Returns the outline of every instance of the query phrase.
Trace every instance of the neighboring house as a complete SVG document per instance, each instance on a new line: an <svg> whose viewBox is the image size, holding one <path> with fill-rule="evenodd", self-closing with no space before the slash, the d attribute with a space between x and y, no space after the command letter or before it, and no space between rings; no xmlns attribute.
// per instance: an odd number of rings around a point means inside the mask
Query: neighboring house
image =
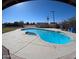
<svg viewBox="0 0 79 59"><path fill-rule="evenodd" d="M38 23L37 22L36 27L47 28L59 28L59 25L57 23L51 22L52 23L47 24L49 23Z"/></svg>
<svg viewBox="0 0 79 59"><path fill-rule="evenodd" d="M38 23L37 22L36 27L45 28L49 27L48 24L49 23L40 23L42 22Z"/></svg>

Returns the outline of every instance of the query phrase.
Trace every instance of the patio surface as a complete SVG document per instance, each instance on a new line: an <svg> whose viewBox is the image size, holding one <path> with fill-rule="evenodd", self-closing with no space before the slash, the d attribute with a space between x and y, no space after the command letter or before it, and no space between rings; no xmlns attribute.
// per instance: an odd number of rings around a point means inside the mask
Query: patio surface
<svg viewBox="0 0 79 59"><path fill-rule="evenodd" d="M62 45L54 44L49 43L42 40L40 37L32 35L24 34L26 33L20 30L22 29L19 29L12 31L2 34L2 39L3 37L2 44L2 45L6 47L8 50L9 48L9 50L11 54L11 58L14 59L74 59L76 56L75 57L76 53L76 34L64 31L57 29L53 29L49 28L48 30L51 30L63 32L63 33L72 38L72 41L70 43ZM47 29L46 27L45 29Z"/></svg>

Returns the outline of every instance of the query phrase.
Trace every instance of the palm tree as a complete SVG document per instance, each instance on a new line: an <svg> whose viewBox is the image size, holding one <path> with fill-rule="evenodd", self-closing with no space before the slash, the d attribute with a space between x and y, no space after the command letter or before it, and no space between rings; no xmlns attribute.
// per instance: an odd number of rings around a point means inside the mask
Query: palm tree
<svg viewBox="0 0 79 59"><path fill-rule="evenodd" d="M49 17L47 17L47 22L49 25Z"/></svg>

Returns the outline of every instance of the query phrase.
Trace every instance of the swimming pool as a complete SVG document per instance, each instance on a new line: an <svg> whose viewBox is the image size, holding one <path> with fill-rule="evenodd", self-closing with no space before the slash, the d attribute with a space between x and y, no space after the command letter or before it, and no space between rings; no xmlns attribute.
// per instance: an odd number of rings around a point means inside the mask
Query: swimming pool
<svg viewBox="0 0 79 59"><path fill-rule="evenodd" d="M69 37L64 34L63 33L54 31L41 29L31 28L27 28L29 29L22 30L26 32L31 32L36 34L40 36L41 39L47 42L57 44L66 44L70 42L71 41L70 37Z"/></svg>

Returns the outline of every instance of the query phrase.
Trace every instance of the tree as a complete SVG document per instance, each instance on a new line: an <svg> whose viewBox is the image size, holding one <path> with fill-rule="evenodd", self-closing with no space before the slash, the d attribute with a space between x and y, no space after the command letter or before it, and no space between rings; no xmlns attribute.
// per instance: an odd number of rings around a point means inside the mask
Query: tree
<svg viewBox="0 0 79 59"><path fill-rule="evenodd" d="M63 29L67 30L69 27L76 27L76 18L74 17L70 18L69 20L61 22L61 26L63 26Z"/></svg>
<svg viewBox="0 0 79 59"><path fill-rule="evenodd" d="M14 22L14 26L17 26L15 27L19 26L19 23L18 22Z"/></svg>
<svg viewBox="0 0 79 59"><path fill-rule="evenodd" d="M29 22L25 23L28 25L29 25Z"/></svg>
<svg viewBox="0 0 79 59"><path fill-rule="evenodd" d="M22 21L21 21L19 22L19 26L24 27L23 24L24 26L24 22Z"/></svg>

